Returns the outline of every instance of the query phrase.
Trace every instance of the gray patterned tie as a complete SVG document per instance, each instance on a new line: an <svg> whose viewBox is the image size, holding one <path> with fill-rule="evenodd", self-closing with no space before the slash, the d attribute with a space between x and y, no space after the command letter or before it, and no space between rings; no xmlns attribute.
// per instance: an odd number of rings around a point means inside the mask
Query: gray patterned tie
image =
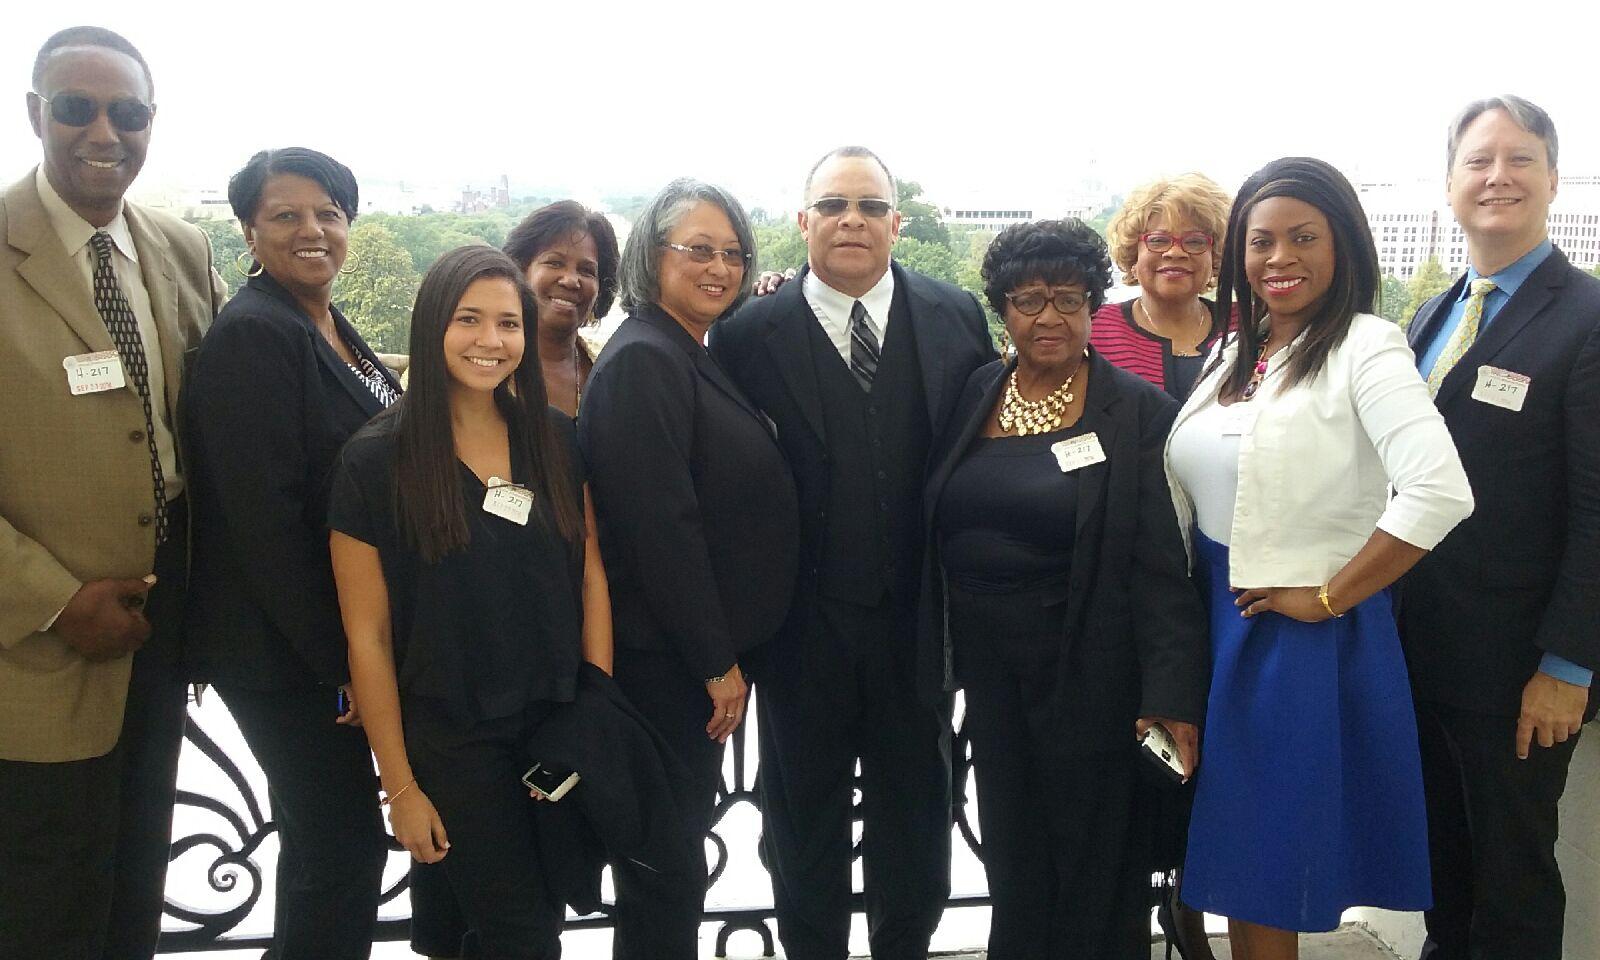
<svg viewBox="0 0 1600 960"><path fill-rule="evenodd" d="M93 275L94 297L96 306L118 351L125 371L142 401L145 423L144 433L150 457L154 496L157 543L163 543L167 538L168 507L165 492L165 482L156 444L149 384L149 367L136 318L116 279L111 261L112 241L107 233L98 230L90 240L96 259Z"/></svg>
<svg viewBox="0 0 1600 960"><path fill-rule="evenodd" d="M866 322L867 312L861 301L855 300L850 315L850 369L864 391L870 393L879 363L880 347L876 337Z"/></svg>

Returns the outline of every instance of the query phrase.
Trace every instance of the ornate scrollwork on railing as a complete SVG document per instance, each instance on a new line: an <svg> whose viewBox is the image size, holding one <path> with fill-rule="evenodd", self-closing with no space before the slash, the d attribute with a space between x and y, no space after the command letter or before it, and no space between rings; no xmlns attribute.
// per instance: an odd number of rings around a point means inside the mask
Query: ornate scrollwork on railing
<svg viewBox="0 0 1600 960"><path fill-rule="evenodd" d="M165 911L170 924L162 932L160 949L164 954L267 947L272 939L269 917L266 930L246 927L272 882L261 864L262 849L275 839L276 826L266 814L246 769L256 770L241 737L232 756L201 726L225 708L191 708L182 758ZM758 817L761 803L755 789L756 747L747 723L735 732L708 837L711 901L721 899L716 888L735 864L732 837L724 835L736 810L745 805ZM759 935L765 957L774 955L773 907L765 896L758 905L709 905L702 919L717 924L716 956L725 956L731 935L743 932ZM965 785L970 767L970 741L960 730L953 741L954 830L975 854L981 849L967 816ZM381 894L385 907L408 891L408 873L398 865L404 851L390 838L395 858L390 871L399 875ZM380 916L375 939L396 942L408 938L409 916ZM567 918L570 929L605 928L611 926L609 901L598 914ZM211 781L224 787L225 797L184 787L203 770L211 771ZM988 895L959 895L948 900L950 906L988 905ZM197 892L221 898L218 906L187 902ZM854 910L862 910L861 894L854 895Z"/></svg>

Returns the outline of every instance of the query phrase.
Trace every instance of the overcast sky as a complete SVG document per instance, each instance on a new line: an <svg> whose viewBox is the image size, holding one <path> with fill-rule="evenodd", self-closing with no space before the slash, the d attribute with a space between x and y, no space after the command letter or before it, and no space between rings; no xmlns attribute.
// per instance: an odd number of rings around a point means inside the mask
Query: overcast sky
<svg viewBox="0 0 1600 960"><path fill-rule="evenodd" d="M38 161L38 144L27 123L23 99L37 47L55 29L83 22L112 27L140 46L154 70L159 113L141 188L221 186L252 152L266 146L306 145L344 160L363 179L455 187L510 175L514 194L559 192L591 200L615 192L652 192L672 176L691 175L725 184L751 205L793 208L808 163L830 146L857 141L876 148L896 173L920 180L933 200L1035 203L1071 191L1088 176L1119 192L1153 175L1199 168L1231 187L1266 160L1293 152L1321 156L1362 179L1441 178L1443 129L1453 111L1471 97L1510 90L1533 99L1553 113L1562 137L1561 170L1568 175L1600 173L1600 122L1595 75L1600 16L1583 0L1484 4L1156 2L1077 4L929 2L521 2L114 3L80 0L71 4L29 3L13 9L0 36L0 70L15 93L0 143L0 173L8 183Z"/></svg>

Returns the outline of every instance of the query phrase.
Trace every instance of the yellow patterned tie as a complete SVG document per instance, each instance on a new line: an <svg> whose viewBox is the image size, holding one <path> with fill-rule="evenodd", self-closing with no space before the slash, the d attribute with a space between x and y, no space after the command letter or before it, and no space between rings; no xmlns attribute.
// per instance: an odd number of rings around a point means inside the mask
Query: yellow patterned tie
<svg viewBox="0 0 1600 960"><path fill-rule="evenodd" d="M1493 280L1485 277L1472 281L1470 292L1462 318L1434 365L1427 381L1430 396L1436 397L1445 378L1475 341L1478 335L1486 296L1498 287Z"/></svg>

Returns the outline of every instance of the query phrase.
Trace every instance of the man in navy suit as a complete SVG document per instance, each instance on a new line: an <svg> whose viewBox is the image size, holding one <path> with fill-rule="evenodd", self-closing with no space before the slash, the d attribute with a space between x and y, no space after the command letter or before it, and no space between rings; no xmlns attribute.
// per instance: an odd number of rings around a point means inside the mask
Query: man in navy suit
<svg viewBox="0 0 1600 960"><path fill-rule="evenodd" d="M1560 960L1565 896L1554 850L1559 824L1557 807L1582 722L1595 712L1590 683L1600 663L1600 281L1573 267L1547 237L1546 220L1557 186L1557 135L1547 113L1519 97L1506 96L1473 102L1450 128L1448 196L1468 242L1469 268L1450 290L1422 306L1408 328L1419 366L1453 435L1476 496L1477 509L1404 579L1400 617L1415 692L1428 807L1435 904L1426 915L1428 938L1422 956L1431 960Z"/></svg>
<svg viewBox="0 0 1600 960"><path fill-rule="evenodd" d="M872 955L880 960L923 959L949 891L950 819L950 701L943 648L917 642L916 613L922 561L922 497L932 444L943 433L970 373L995 357L982 310L970 293L891 264L890 251L899 223L894 182L883 162L863 147L843 147L826 154L810 172L798 221L808 246L809 270L774 294L752 301L712 331L709 347L718 362L773 423L794 477L800 506L800 565L789 621L760 661L746 662L757 689L764 852L773 883L780 937L790 960L845 960L850 922L854 771L859 758L866 914Z"/></svg>

